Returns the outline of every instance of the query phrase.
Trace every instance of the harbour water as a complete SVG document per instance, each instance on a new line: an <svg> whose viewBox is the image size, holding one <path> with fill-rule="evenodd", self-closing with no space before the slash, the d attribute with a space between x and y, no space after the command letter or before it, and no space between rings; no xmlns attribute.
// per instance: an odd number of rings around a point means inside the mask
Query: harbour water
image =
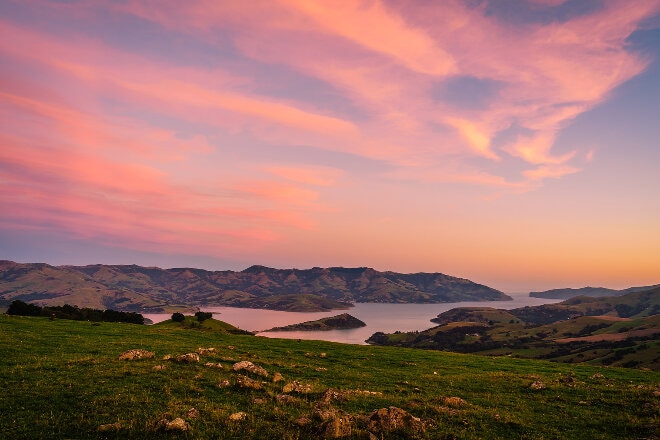
<svg viewBox="0 0 660 440"><path fill-rule="evenodd" d="M294 339L321 340L355 344L365 344L365 340L375 332L414 331L421 331L435 326L430 320L441 313L457 307L490 307L504 309L510 309L527 306L555 303L561 301L548 299L530 297L526 294L508 294L514 299L510 301L461 302L434 304L401 304L359 303L347 310L335 310L324 312L289 312L269 310L226 307L201 307L202 311L213 313L214 318L231 324L241 329L256 332L259 336ZM366 323L366 327L354 329L321 331L267 332L269 329L337 315L341 313L348 313ZM170 318L171 314L144 314L145 317L156 323Z"/></svg>

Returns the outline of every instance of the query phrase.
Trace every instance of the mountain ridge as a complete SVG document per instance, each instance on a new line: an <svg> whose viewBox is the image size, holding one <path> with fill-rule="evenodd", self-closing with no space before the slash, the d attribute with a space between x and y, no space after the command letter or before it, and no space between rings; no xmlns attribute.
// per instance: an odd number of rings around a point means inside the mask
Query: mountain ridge
<svg viewBox="0 0 660 440"><path fill-rule="evenodd" d="M532 297L552 299L568 299L579 296L597 297L616 296L620 296L632 293L649 290L660 286L660 284L655 284L655 285L632 287L624 289L613 289L601 287L593 287L589 286L580 288L560 288L543 291L538 291L530 292L528 296Z"/></svg>
<svg viewBox="0 0 660 440"><path fill-rule="evenodd" d="M496 289L464 279L439 273L424 273L402 274L390 271L381 272L368 267L348 268L339 267L302 269L277 269L255 264L241 271L212 271L194 268L176 268L166 269L133 265L115 265L93 264L82 266L52 266L45 263L19 263L0 259L0 301L7 304L14 299L46 305L60 305L65 303L86 307L102 307L128 311L165 312L175 307L228 306L298 311L321 311L347 308L356 302L405 303L436 303L462 301L507 300L512 299Z"/></svg>

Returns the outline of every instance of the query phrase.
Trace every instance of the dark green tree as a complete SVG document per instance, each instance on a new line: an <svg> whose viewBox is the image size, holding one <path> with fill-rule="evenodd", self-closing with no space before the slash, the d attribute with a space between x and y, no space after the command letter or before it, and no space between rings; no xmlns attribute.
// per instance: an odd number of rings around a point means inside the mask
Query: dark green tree
<svg viewBox="0 0 660 440"><path fill-rule="evenodd" d="M173 313L171 317L172 321L177 322L182 322L185 320L185 316L182 313L176 312L174 313Z"/></svg>

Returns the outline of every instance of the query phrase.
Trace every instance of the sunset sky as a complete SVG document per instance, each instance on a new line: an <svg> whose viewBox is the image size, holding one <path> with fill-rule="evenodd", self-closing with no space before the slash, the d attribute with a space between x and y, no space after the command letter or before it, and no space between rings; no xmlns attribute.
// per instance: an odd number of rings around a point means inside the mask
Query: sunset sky
<svg viewBox="0 0 660 440"><path fill-rule="evenodd" d="M660 283L660 1L529 0L468 1L154 0L80 1L3 0L0 11L0 259L57 264L102 263L240 270L254 264L283 268L366 266L400 272L440 272L469 279L509 292L592 285L617 288Z"/></svg>

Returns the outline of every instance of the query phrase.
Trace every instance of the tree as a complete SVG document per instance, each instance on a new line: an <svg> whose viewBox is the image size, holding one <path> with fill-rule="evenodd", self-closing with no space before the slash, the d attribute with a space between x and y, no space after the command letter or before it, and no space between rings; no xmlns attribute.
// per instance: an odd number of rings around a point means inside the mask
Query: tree
<svg viewBox="0 0 660 440"><path fill-rule="evenodd" d="M185 316L182 313L176 312L171 316L172 321L177 322L182 322L185 320Z"/></svg>
<svg viewBox="0 0 660 440"><path fill-rule="evenodd" d="M212 317L212 313L208 312L205 312L199 311L195 313L195 315L200 323L207 319L213 318Z"/></svg>
<svg viewBox="0 0 660 440"><path fill-rule="evenodd" d="M29 304L19 300L14 300L10 305L6 313L10 315L31 316L40 316L42 308L33 304Z"/></svg>

